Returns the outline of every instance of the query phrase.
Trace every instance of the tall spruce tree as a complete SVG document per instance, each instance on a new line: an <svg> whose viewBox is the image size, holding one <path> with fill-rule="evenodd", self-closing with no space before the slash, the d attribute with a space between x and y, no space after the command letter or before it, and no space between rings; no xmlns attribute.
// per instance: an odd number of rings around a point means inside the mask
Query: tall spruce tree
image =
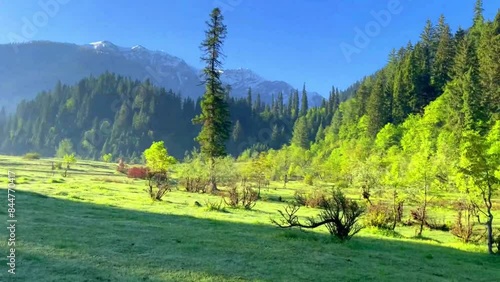
<svg viewBox="0 0 500 282"><path fill-rule="evenodd" d="M432 82L434 89L437 93L442 93L444 85L450 80L451 72L453 66L454 50L454 46L450 29L449 25L445 21L444 15L441 15L438 26L438 30L439 42L436 53L435 60L433 64L432 75Z"/></svg>
<svg viewBox="0 0 500 282"><path fill-rule="evenodd" d="M300 112L300 116L304 116L307 114L308 106L308 101L306 87L304 83L303 87L301 99Z"/></svg>
<svg viewBox="0 0 500 282"><path fill-rule="evenodd" d="M230 136L230 132L231 126L229 110L226 97L226 92L220 79L223 55L222 48L227 31L226 27L223 23L223 17L219 8L215 8L210 15L210 19L207 23L208 29L205 33L206 37L201 46L203 53L202 60L207 64L203 71L205 78L205 92L201 104L202 113L194 118L193 122L197 124L202 124L202 128L199 134L196 138L200 145L202 154L209 159L210 167L210 189L212 192L217 190L215 171L216 158L226 155L226 143Z"/></svg>

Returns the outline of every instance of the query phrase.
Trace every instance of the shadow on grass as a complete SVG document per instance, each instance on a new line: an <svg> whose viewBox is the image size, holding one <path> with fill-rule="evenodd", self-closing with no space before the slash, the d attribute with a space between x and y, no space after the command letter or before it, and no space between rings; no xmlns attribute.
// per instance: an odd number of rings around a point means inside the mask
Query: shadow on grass
<svg viewBox="0 0 500 282"><path fill-rule="evenodd" d="M18 263L16 278L20 281L188 281L239 281L244 280L277 281L401 281L493 281L500 276L500 258L478 253L468 253L455 249L415 242L365 237L356 237L348 243L336 243L326 234L296 230L284 230L268 225L256 225L176 215L151 213L53 198L30 192L18 191L16 195L16 215L19 227L16 231ZM0 271L0 281L6 281L7 270ZM6 254L6 242L0 242L1 252ZM6 218L6 210L0 209L0 216ZM6 229L2 228L1 237L7 238ZM1 264L6 267L4 257Z"/></svg>

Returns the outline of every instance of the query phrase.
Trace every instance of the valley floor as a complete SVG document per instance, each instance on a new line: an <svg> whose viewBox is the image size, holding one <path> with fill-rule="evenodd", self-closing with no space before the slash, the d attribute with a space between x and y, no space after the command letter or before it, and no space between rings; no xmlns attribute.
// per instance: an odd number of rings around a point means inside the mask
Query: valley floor
<svg viewBox="0 0 500 282"><path fill-rule="evenodd" d="M464 245L446 232L425 230L423 239L413 239L414 228L401 226L394 235L384 236L383 232L367 229L347 243L333 243L325 229L310 231L278 229L269 222L285 204L274 200L278 195L290 200L294 190L304 184L294 182L288 189L278 188L281 184L273 183L271 189L263 191L263 199L251 211L227 208L225 212L207 211L205 201L221 201L218 197L184 192L181 188L166 195L161 202L152 202L145 193L145 181L129 179L115 172L115 165L98 162L79 162L66 178L51 175L49 160L26 161L19 158L0 156L1 178L0 222L7 226L7 169L16 172L16 275L9 274L6 263L8 230L4 227L0 228L0 281L204 281L500 281L500 256L487 255L484 246ZM301 215L315 215L317 210L303 207ZM194 201L201 203L202 207L195 207Z"/></svg>

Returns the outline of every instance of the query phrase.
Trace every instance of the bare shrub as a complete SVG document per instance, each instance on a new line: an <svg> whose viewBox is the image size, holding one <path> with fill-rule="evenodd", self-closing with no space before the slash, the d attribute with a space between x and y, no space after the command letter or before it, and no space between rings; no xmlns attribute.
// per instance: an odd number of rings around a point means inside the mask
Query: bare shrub
<svg viewBox="0 0 500 282"><path fill-rule="evenodd" d="M236 208L240 206L248 210L252 209L255 205L259 197L258 192L253 189L249 186L246 186L240 189L238 189L236 185L232 185L228 190L226 196L224 200L227 205L233 208Z"/></svg>
<svg viewBox="0 0 500 282"><path fill-rule="evenodd" d="M205 193L209 181L208 180L201 177L187 177L181 180L181 181L187 192L196 193L201 193L199 192Z"/></svg>
<svg viewBox="0 0 500 282"><path fill-rule="evenodd" d="M166 172L148 172L148 177L147 175L148 183L148 187L147 191L150 195L151 199L161 201L162 197L168 192L172 190L172 183L170 183L170 181Z"/></svg>
<svg viewBox="0 0 500 282"><path fill-rule="evenodd" d="M464 200L455 203L454 208L456 210L457 214L456 218L451 230L451 233L455 236L459 238L465 243L471 242L475 242L479 239L474 234L475 224L475 219L477 212L474 205Z"/></svg>
<svg viewBox="0 0 500 282"><path fill-rule="evenodd" d="M226 210L223 204L223 202L222 200L218 202L214 201L206 200L205 202L207 211L211 211L226 212Z"/></svg>
<svg viewBox="0 0 500 282"><path fill-rule="evenodd" d="M122 158L120 158L118 163L117 166L117 170L118 172L126 174L127 172L126 166L125 163Z"/></svg>
<svg viewBox="0 0 500 282"><path fill-rule="evenodd" d="M331 235L342 241L348 240L362 229L362 226L358 223L360 216L364 213L365 209L356 202L345 197L345 195L338 189L333 191L332 196L328 198L319 215L319 219L312 218L308 218L306 224L300 222L299 218L296 214L300 208L298 205L289 205L282 211L278 211L281 216L280 223L272 218L272 222L279 227L284 228L298 227L303 228L314 228L325 225Z"/></svg>

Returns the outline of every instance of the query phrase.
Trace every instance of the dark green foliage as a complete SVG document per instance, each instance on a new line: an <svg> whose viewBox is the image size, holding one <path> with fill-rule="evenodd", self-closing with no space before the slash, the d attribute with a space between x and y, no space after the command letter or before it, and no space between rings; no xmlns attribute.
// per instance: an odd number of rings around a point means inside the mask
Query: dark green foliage
<svg viewBox="0 0 500 282"><path fill-rule="evenodd" d="M138 162L142 152L151 145L152 141L163 140L171 155L180 159L197 144L194 139L200 127L192 124L192 118L201 112L200 103L189 98L184 99L171 91L155 87L148 82L141 82L108 73L98 77L85 78L74 86L62 85L56 86L53 91L41 93L35 100L22 102L15 113L4 121L0 121L0 132L9 132L13 134L0 134L0 153L21 155L33 151L39 152L41 156L54 156L62 140L66 139L59 155L75 152L81 159L99 159L106 154L111 154L115 158L132 159L134 153ZM262 148L258 151L280 147L291 139L294 121L288 114L278 115L271 112L263 112L263 107L256 107L257 100L251 108L245 99L230 98L228 102L233 128L239 124L241 130L236 130L237 140L230 139L227 143L227 152L236 156L248 148ZM272 139L263 133L266 128L272 131L275 127L275 133ZM69 113L68 106L77 100L80 107L74 107ZM312 124L315 133L319 126L319 122Z"/></svg>
<svg viewBox="0 0 500 282"><path fill-rule="evenodd" d="M215 8L210 15L210 21L207 23L208 29L205 33L206 37L201 46L203 53L202 60L207 64L203 70L206 88L201 103L202 112L192 120L196 124L201 124L202 128L196 139L200 144L202 154L212 159L226 155L226 143L229 138L231 124L228 103L220 77L222 66L222 47L227 32L226 27L223 23L223 17L219 8Z"/></svg>

